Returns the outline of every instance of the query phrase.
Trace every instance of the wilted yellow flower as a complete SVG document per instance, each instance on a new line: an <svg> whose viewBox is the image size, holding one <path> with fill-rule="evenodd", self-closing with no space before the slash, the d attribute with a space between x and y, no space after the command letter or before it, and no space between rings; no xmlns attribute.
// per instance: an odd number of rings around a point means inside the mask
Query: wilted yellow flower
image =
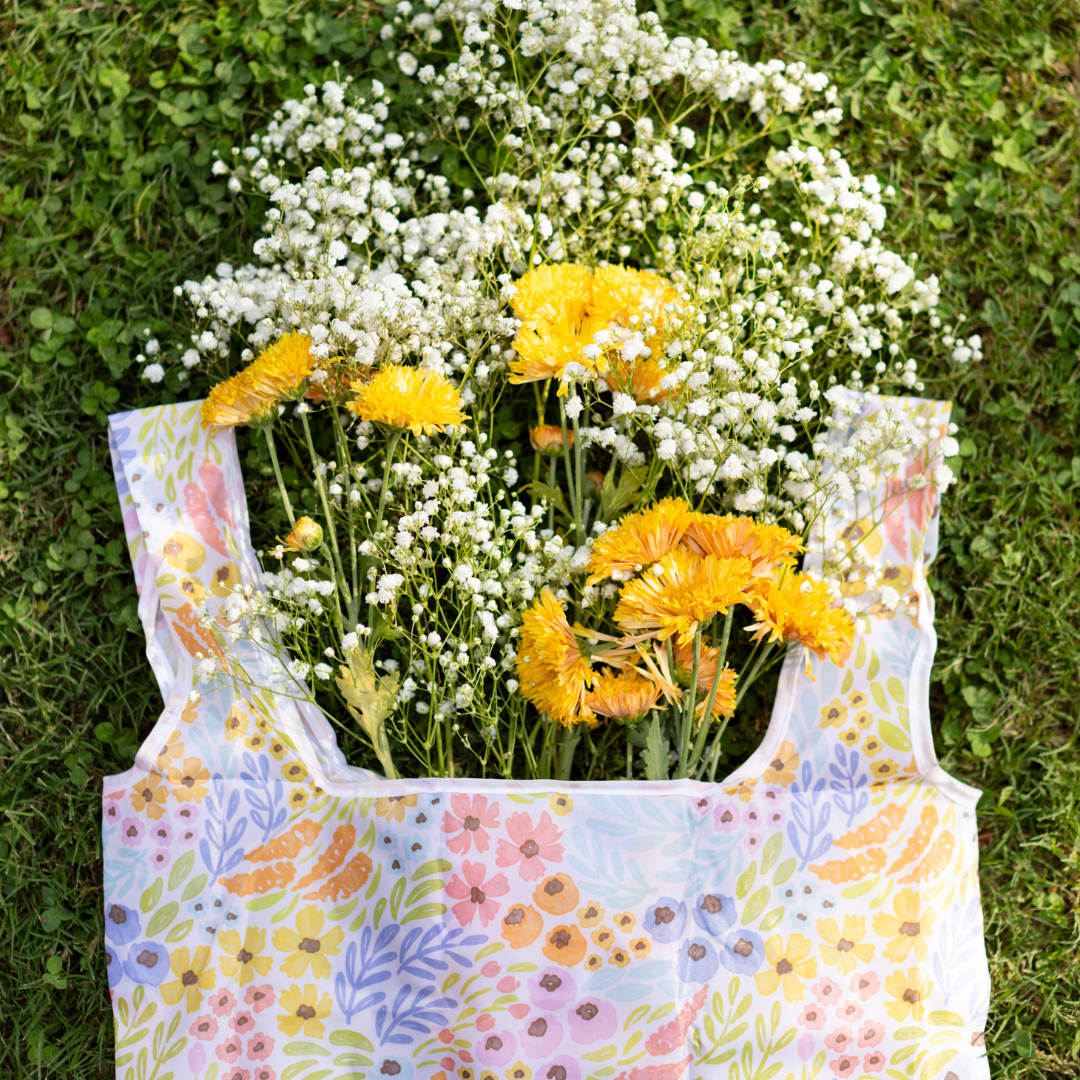
<svg viewBox="0 0 1080 1080"><path fill-rule="evenodd" d="M726 515L697 514L687 528L683 541L686 547L700 554L711 554L723 557L745 557L751 560L754 576L776 578L776 565L790 566L794 564L794 555L804 550L801 539L780 526L763 524L751 518Z"/></svg>
<svg viewBox="0 0 1080 1080"><path fill-rule="evenodd" d="M563 431L559 426L545 424L530 429L530 442L534 449L539 453L550 456L558 456L564 453L564 446L572 448L574 443L574 433L571 429L566 432L566 439L564 444Z"/></svg>
<svg viewBox="0 0 1080 1080"><path fill-rule="evenodd" d="M521 694L553 719L567 725L582 721L595 723L595 717L586 704L587 693L595 678L588 660L581 652L574 632L568 623L561 605L550 590L545 588L540 596L524 614L518 650L517 671Z"/></svg>
<svg viewBox="0 0 1080 1080"><path fill-rule="evenodd" d="M323 528L316 522L305 515L297 519L292 530L283 541L286 547L295 552L305 552L315 550L323 541Z"/></svg>
<svg viewBox="0 0 1080 1080"><path fill-rule="evenodd" d="M754 591L746 601L757 621L746 628L755 632L753 640L784 641L802 646L806 654L806 671L810 671L809 651L813 651L821 660L827 656L837 663L843 663L852 645L855 628L850 615L841 608L833 607L827 584L801 573L787 572L780 583L757 578Z"/></svg>
<svg viewBox="0 0 1080 1080"><path fill-rule="evenodd" d="M511 384L522 384L549 378L559 378L568 364L577 362L594 374L602 366L603 356L595 360L585 356L584 349L593 342L593 335L605 328L605 324L593 317L585 317L579 323L563 319L553 323L542 322L533 327L525 327L514 337L513 346L519 357L509 363Z"/></svg>
<svg viewBox="0 0 1080 1080"><path fill-rule="evenodd" d="M213 388L199 410L203 429L239 426L244 424L265 425L276 419L278 403L299 397L312 371L311 339L294 331L268 347L249 366Z"/></svg>
<svg viewBox="0 0 1080 1080"><path fill-rule="evenodd" d="M354 398L346 406L364 420L409 431L414 435L440 433L448 426L464 422L459 391L448 379L435 371L394 364L383 368L365 385L357 387Z"/></svg>
<svg viewBox="0 0 1080 1080"><path fill-rule="evenodd" d="M605 672L597 674L593 688L586 698L586 705L595 713L631 723L650 710L656 703L660 695L660 689L654 681L632 671L619 673Z"/></svg>
<svg viewBox="0 0 1080 1080"><path fill-rule="evenodd" d="M516 282L512 304L515 316L521 320L524 328L534 329L542 323L550 325L562 322L573 325L580 322L584 317L592 297L592 275L589 269L579 265L564 263L538 266L525 274Z"/></svg>
<svg viewBox="0 0 1080 1080"><path fill-rule="evenodd" d="M750 560L743 558L720 558L712 555L700 556L682 549L677 549L668 553L648 572L624 585L614 616L615 620L624 630L652 632L661 641L676 633L678 642L684 644L692 639L700 626L716 614L745 599L745 590L752 580Z"/></svg>
<svg viewBox="0 0 1080 1080"><path fill-rule="evenodd" d="M614 529L610 529L597 538L592 550L589 567L590 575L587 584L595 584L614 573L628 574L645 569L677 547L695 516L689 505L682 498L666 498L645 510L625 516Z"/></svg>

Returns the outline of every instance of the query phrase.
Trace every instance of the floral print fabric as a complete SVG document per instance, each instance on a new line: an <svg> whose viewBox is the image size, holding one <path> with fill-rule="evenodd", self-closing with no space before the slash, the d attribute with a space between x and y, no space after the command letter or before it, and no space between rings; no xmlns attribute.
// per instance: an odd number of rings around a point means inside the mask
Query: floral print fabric
<svg viewBox="0 0 1080 1080"><path fill-rule="evenodd" d="M948 1080L988 1077L982 1031L990 995L979 902L974 793L935 764L927 705L933 609L923 570L936 548L937 506L931 488L881 487L894 510L879 529L867 528L864 507L839 508L814 558L857 535L905 597L896 611L877 604L845 665L816 664L812 682L794 656L785 665L772 721L758 752L723 783L525 783L435 779L387 781L344 762L325 717L279 692L260 654L236 655L267 689L244 696L197 679L196 653L235 656L198 623L196 606L219 612L233 584L259 583L232 434L204 435L193 403L113 416L111 445L151 660L166 699L165 710L129 772L106 780L104 798L106 961L116 1023L117 1075L276 1080L401 1077L428 1080L665 1080L893 1076ZM927 401L916 406L944 436L948 406Z"/></svg>

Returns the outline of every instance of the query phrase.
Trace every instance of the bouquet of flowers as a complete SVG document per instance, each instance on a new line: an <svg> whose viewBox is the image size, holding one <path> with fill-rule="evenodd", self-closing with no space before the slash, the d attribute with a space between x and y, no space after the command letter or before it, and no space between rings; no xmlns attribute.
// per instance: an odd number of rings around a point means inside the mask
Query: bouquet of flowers
<svg viewBox="0 0 1080 1080"><path fill-rule="evenodd" d="M913 352L942 342L959 364L979 356L979 344L937 318L938 285L881 241L891 189L855 172L829 142L842 115L826 78L794 63L745 63L698 40L667 37L656 17L623 0L585 0L553 5L436 0L423 7L401 2L381 35L402 76L393 91L377 80L332 80L283 105L265 132L214 165L232 189L265 200L265 235L254 244L253 263L179 286L201 323L175 377L203 364L223 373L202 407L203 426L261 428L290 531L264 557L264 590L237 589L206 627L224 648L241 636L276 655L294 693L362 726L386 775L627 778L715 777L726 726L749 690L792 643L807 656L843 658L867 609L903 605L903 589L863 558L888 507L872 503L818 577L798 572L798 556L837 502L871 492L928 438L902 393L922 389ZM952 474L941 465L905 483L946 487ZM884 393L883 407L864 411L866 396ZM143 373L159 381L166 370L157 359Z"/></svg>

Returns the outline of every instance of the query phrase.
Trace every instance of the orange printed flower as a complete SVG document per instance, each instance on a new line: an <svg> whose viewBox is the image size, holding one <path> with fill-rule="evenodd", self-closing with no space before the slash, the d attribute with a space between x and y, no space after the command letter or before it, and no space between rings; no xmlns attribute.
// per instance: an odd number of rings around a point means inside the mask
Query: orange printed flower
<svg viewBox="0 0 1080 1080"><path fill-rule="evenodd" d="M132 804L136 811L145 811L151 820L158 820L163 815L169 792L162 782L162 776L156 772L150 772L146 779L137 783L132 790L131 797Z"/></svg>
<svg viewBox="0 0 1080 1080"><path fill-rule="evenodd" d="M204 799L208 791L206 784L210 778L210 771L203 766L199 758L191 757L185 759L182 770L171 766L168 771L168 778L174 797L181 802L193 801L200 802Z"/></svg>
<svg viewBox="0 0 1080 1080"><path fill-rule="evenodd" d="M803 1000L805 986L801 980L813 978L817 973L817 961L809 958L812 947L811 942L800 933L791 933L785 949L782 935L774 935L765 942L765 952L770 969L755 976L755 982L760 993L767 995L772 993L781 985L788 1004Z"/></svg>
<svg viewBox="0 0 1080 1080"><path fill-rule="evenodd" d="M624 577L648 568L678 546L695 515L688 504L682 498L665 498L646 510L625 516L616 527L601 534L594 544L590 557L588 585L595 584L616 573Z"/></svg>
<svg viewBox="0 0 1080 1080"><path fill-rule="evenodd" d="M784 740L779 747L775 757L762 775L763 783L770 785L779 785L786 788L795 780L800 761L800 755L795 753L793 743Z"/></svg>
<svg viewBox="0 0 1080 1080"><path fill-rule="evenodd" d="M546 935L543 953L549 960L561 966L572 967L584 959L587 949L584 937L576 926L566 925L558 925Z"/></svg>
<svg viewBox="0 0 1080 1080"><path fill-rule="evenodd" d="M559 873L542 880L534 892L533 900L543 911L555 915L562 915L572 910L580 901L579 891L571 878L567 874Z"/></svg>
<svg viewBox="0 0 1080 1080"><path fill-rule="evenodd" d="M165 744L159 752L156 761L157 771L164 774L172 763L183 756L184 745L181 740L179 731L174 731L169 736Z"/></svg>
<svg viewBox="0 0 1080 1080"><path fill-rule="evenodd" d="M756 778L750 778L742 781L737 785L724 789L725 794L733 797L736 796L743 802L749 802L753 795L753 788L756 783Z"/></svg>
<svg viewBox="0 0 1080 1080"><path fill-rule="evenodd" d="M510 943L512 949L520 949L528 946L538 937L543 927L543 918L531 905L514 904L501 921L501 937Z"/></svg>

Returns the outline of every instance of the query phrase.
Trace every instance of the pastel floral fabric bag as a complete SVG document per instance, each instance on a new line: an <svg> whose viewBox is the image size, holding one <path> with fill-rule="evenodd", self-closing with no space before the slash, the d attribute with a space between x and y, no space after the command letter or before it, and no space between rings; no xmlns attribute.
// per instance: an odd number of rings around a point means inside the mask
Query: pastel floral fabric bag
<svg viewBox="0 0 1080 1080"><path fill-rule="evenodd" d="M902 598L892 611L878 604L844 666L821 663L810 680L798 655L785 662L772 721L757 752L723 783L568 783L382 778L346 763L321 712L290 697L268 661L249 641L223 648L195 615L200 607L216 613L236 585L260 586L233 433L204 434L195 402L113 415L111 448L151 661L166 707L129 772L105 779L104 795L106 960L116 1024L118 1078L265 1080L396 1077L429 1080L663 1080L890 1076L974 1080L989 1077L982 1035L990 995L977 881L976 791L947 776L935 761L928 709L929 674L936 643L926 567L936 552L938 507L933 488L893 483L875 494L889 514L876 529L863 506L838 507L808 567L839 545L860 543ZM243 666L258 690L241 693L198 678L197 655ZM947 402L912 402L943 437L948 421ZM907 463L909 477L926 472L925 460Z"/></svg>

